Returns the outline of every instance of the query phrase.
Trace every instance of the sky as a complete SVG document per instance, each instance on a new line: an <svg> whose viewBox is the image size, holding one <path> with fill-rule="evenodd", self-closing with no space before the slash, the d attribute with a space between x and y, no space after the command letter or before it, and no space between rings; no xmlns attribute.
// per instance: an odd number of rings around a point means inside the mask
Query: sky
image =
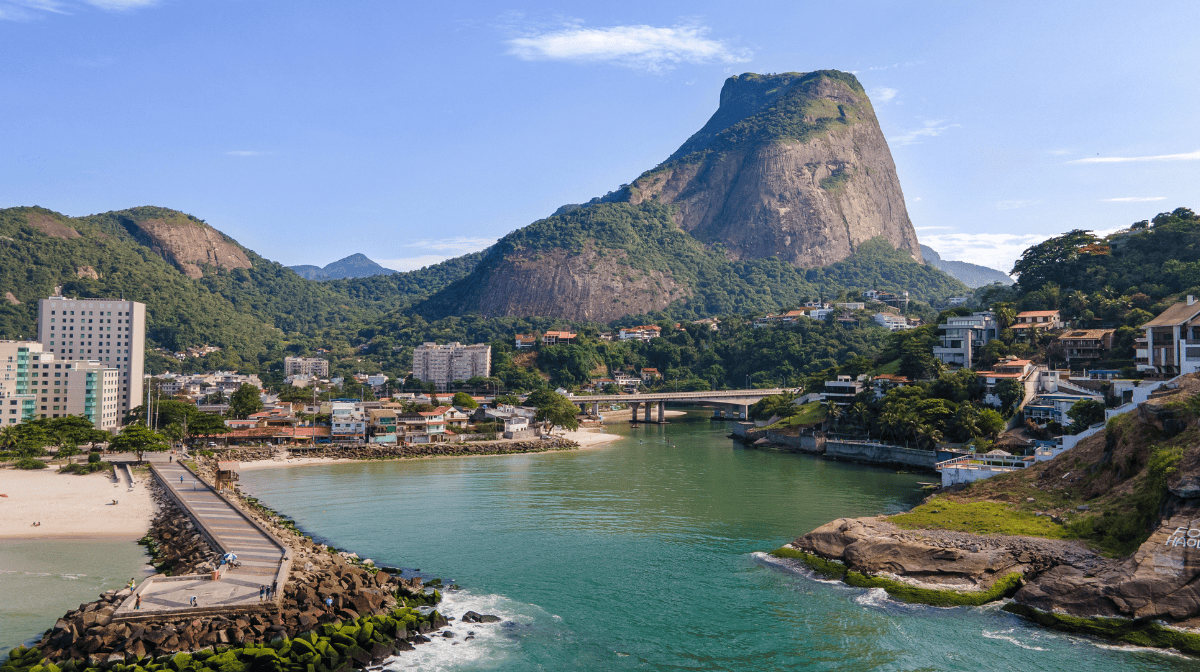
<svg viewBox="0 0 1200 672"><path fill-rule="evenodd" d="M359 251L388 267L407 270L478 249L564 205L603 195L664 160L714 113L724 79L735 74L836 69L854 72L869 92L893 155L917 236L943 256L1007 270L1028 245L1074 228L1111 231L1178 207L1200 208L1200 69L1194 45L1198 3L1038 2L660 2L458 3L207 0L0 0L0 207L39 205L74 217L147 204L173 208L199 217L265 257L290 265L323 265Z"/></svg>

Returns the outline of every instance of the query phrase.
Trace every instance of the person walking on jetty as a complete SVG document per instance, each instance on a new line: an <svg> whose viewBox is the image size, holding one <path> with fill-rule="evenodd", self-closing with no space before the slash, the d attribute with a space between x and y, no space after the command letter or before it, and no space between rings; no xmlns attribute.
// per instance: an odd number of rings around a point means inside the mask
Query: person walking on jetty
<svg viewBox="0 0 1200 672"><path fill-rule="evenodd" d="M136 610L140 610L141 603L142 599L141 594L138 594L136 598L134 609Z"/></svg>
<svg viewBox="0 0 1200 672"><path fill-rule="evenodd" d="M277 579L272 582L270 587L269 594L269 599L274 599L276 594L277 588Z"/></svg>
<svg viewBox="0 0 1200 672"><path fill-rule="evenodd" d="M259 598L260 602L264 601L265 598L266 588L264 585L260 585L259 594Z"/></svg>

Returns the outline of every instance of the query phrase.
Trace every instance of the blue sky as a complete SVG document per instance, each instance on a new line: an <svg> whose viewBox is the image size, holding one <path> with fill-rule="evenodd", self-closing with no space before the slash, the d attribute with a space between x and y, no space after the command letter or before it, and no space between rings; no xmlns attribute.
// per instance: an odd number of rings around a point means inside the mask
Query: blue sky
<svg viewBox="0 0 1200 672"><path fill-rule="evenodd" d="M0 0L0 207L36 204L75 216L149 204L195 214L271 260L322 265L357 251L403 270L479 248L559 207L606 193L666 158L715 111L722 81L731 74L834 69L854 71L872 96L920 238L945 256L1008 269L1025 245L1074 227L1108 231L1180 206L1200 208L1200 73L1193 41L1200 12L1196 3L1156 3L1152 11L1134 3L778 2L435 3L214 0Z"/></svg>

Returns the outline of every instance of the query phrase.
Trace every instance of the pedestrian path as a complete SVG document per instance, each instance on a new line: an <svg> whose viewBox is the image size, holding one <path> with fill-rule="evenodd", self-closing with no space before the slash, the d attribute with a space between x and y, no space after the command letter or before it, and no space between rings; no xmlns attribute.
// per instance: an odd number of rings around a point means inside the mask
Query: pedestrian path
<svg viewBox="0 0 1200 672"><path fill-rule="evenodd" d="M212 573L173 577L154 577L142 585L116 612L117 617L137 616L140 612L150 614L155 612L198 609L206 611L216 608L256 607L263 604L259 588L274 584L286 559L286 553L272 538L248 520L234 507L178 463L167 464L157 463L153 466L176 500L184 503L193 521L212 539L216 541L222 553L234 553L239 566L222 568L216 581Z"/></svg>

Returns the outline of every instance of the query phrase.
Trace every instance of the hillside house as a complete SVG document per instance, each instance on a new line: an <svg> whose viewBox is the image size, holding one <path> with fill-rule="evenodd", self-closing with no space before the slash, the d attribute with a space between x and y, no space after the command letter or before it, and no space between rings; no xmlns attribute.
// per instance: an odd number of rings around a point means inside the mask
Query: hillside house
<svg viewBox="0 0 1200 672"><path fill-rule="evenodd" d="M1025 311L1017 314L1015 323L1009 327L1018 333L1031 330L1052 330L1065 328L1059 310L1048 310L1046 311Z"/></svg>
<svg viewBox="0 0 1200 672"><path fill-rule="evenodd" d="M652 381L657 379L661 379L662 375L657 368L645 367L640 372L641 379L643 383L648 384Z"/></svg>
<svg viewBox="0 0 1200 672"><path fill-rule="evenodd" d="M661 328L655 325L640 325L642 326L629 327L620 329L618 333L619 340L640 340L648 343L651 339L659 337L661 333Z"/></svg>
<svg viewBox="0 0 1200 672"><path fill-rule="evenodd" d="M871 382L874 393L876 399L881 399L891 390L909 385L913 382L908 378L897 374L882 374L872 378Z"/></svg>
<svg viewBox="0 0 1200 672"><path fill-rule="evenodd" d="M514 346L517 350L533 348L537 342L537 336L533 334L516 334L514 338Z"/></svg>
<svg viewBox="0 0 1200 672"><path fill-rule="evenodd" d="M1112 348L1116 331L1112 329L1090 329L1088 330L1072 330L1059 337L1057 342L1061 348L1069 366L1078 363L1084 364L1105 359Z"/></svg>
<svg viewBox="0 0 1200 672"><path fill-rule="evenodd" d="M542 345L573 344L577 337L577 333L566 331L547 331L542 337Z"/></svg>
<svg viewBox="0 0 1200 672"><path fill-rule="evenodd" d="M947 318L947 323L938 325L939 343L933 347L933 355L944 364L960 367L970 367L977 356L979 349L997 337L999 329L993 313L989 311L975 312L969 316L955 316Z"/></svg>
<svg viewBox="0 0 1200 672"><path fill-rule="evenodd" d="M1177 303L1143 326L1146 341L1138 347L1145 350L1144 363L1138 363L1139 370L1156 372L1165 375L1172 376L1200 371L1200 304L1193 295L1188 295L1185 301Z"/></svg>

